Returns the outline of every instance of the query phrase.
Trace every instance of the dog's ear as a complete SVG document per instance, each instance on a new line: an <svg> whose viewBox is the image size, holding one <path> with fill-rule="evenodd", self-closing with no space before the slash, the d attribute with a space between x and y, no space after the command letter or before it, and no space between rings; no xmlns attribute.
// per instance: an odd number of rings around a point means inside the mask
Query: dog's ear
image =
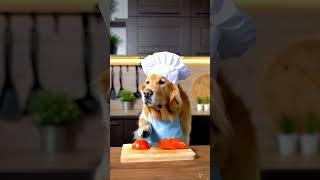
<svg viewBox="0 0 320 180"><path fill-rule="evenodd" d="M183 102L181 98L179 90L177 86L173 85L170 93L169 107L172 112L176 112L180 111L180 110L182 106Z"/></svg>

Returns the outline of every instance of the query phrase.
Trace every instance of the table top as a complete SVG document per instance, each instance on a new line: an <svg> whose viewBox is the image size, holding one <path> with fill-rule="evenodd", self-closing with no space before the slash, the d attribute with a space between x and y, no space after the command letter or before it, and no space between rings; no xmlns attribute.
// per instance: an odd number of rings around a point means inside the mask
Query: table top
<svg viewBox="0 0 320 180"><path fill-rule="evenodd" d="M279 152L265 152L260 154L260 166L261 170L302 170L315 169L319 170L320 168L320 154L318 154L314 157L305 157L299 153L294 154L292 157L285 157L281 156Z"/></svg>
<svg viewBox="0 0 320 180"><path fill-rule="evenodd" d="M80 171L85 170L83 171L93 170L97 167L100 160L102 156L102 152L98 152L93 150L81 151L77 151L68 153L64 153L56 155L54 159L44 155L37 151L31 150L20 150L22 151L0 152L0 172L30 172L37 173L35 172L64 171Z"/></svg>
<svg viewBox="0 0 320 180"><path fill-rule="evenodd" d="M120 162L121 147L110 147L110 179L115 180L128 179L133 180L137 179L138 180L169 179L176 180L182 179L186 180L203 179L210 179L210 145L202 145L200 146L190 146L197 155L197 157L195 160L181 161L154 162L136 163L126 163L124 164Z"/></svg>

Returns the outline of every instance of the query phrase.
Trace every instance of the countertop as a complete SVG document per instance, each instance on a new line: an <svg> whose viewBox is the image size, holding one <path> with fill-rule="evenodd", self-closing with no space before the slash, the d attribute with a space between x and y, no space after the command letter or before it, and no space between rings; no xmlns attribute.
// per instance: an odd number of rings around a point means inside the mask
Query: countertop
<svg viewBox="0 0 320 180"><path fill-rule="evenodd" d="M290 158L286 158L281 156L279 152L264 152L266 153L261 153L260 158L260 169L263 170L308 170L312 169L315 170L320 170L320 154L317 154L317 156L312 158L306 159L308 158L303 157L300 153L297 153Z"/></svg>
<svg viewBox="0 0 320 180"><path fill-rule="evenodd" d="M169 179L175 180L182 179L186 180L203 179L210 179L210 149L209 145L205 145L201 146L191 146L197 155L197 159L188 161L177 161L159 162L137 163L128 163L124 164L120 162L121 147L110 147L110 179L115 180L129 179L132 180L142 180L165 179Z"/></svg>
<svg viewBox="0 0 320 180"><path fill-rule="evenodd" d="M125 111L123 110L117 110L119 109L115 110L114 109L110 111L110 116L113 117L131 116L137 116L141 113L141 109L137 109ZM201 112L194 110L192 110L192 116L210 116L210 112L201 111Z"/></svg>
<svg viewBox="0 0 320 180"><path fill-rule="evenodd" d="M0 155L0 172L29 172L33 173L40 172L47 172L54 171L52 172L61 171L93 171L101 160L102 155L103 154L95 151L81 151L61 154L57 155L55 159L49 159L43 156L40 152L31 150L19 150L21 151L1 152Z"/></svg>

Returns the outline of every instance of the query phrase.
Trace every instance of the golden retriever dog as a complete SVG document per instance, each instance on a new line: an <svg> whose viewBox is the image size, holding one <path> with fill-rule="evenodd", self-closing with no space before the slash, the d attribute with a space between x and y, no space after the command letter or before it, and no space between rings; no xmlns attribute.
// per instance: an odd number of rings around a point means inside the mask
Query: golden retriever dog
<svg viewBox="0 0 320 180"><path fill-rule="evenodd" d="M191 125L191 110L189 98L180 85L176 85L172 83L162 76L157 74L149 74L146 79L140 86L140 91L142 95L143 107L142 112L139 118L138 124L139 128L135 132L135 137L143 137L143 132L150 132L151 126L147 120L148 112L153 117L158 120L175 120L178 114L180 120L180 124L183 136L186 143L189 144L190 139Z"/></svg>

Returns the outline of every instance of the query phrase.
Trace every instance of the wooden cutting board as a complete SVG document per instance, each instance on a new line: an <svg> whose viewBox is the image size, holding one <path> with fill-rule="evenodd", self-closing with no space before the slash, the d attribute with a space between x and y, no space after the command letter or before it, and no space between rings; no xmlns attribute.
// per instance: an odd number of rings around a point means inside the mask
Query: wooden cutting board
<svg viewBox="0 0 320 180"><path fill-rule="evenodd" d="M194 160L196 157L195 153L191 148L187 149L167 150L161 149L159 147L153 146L148 150L133 150L132 148L132 144L125 144L122 146L121 155L121 163L125 163L144 162L149 162L170 161L190 160Z"/></svg>

